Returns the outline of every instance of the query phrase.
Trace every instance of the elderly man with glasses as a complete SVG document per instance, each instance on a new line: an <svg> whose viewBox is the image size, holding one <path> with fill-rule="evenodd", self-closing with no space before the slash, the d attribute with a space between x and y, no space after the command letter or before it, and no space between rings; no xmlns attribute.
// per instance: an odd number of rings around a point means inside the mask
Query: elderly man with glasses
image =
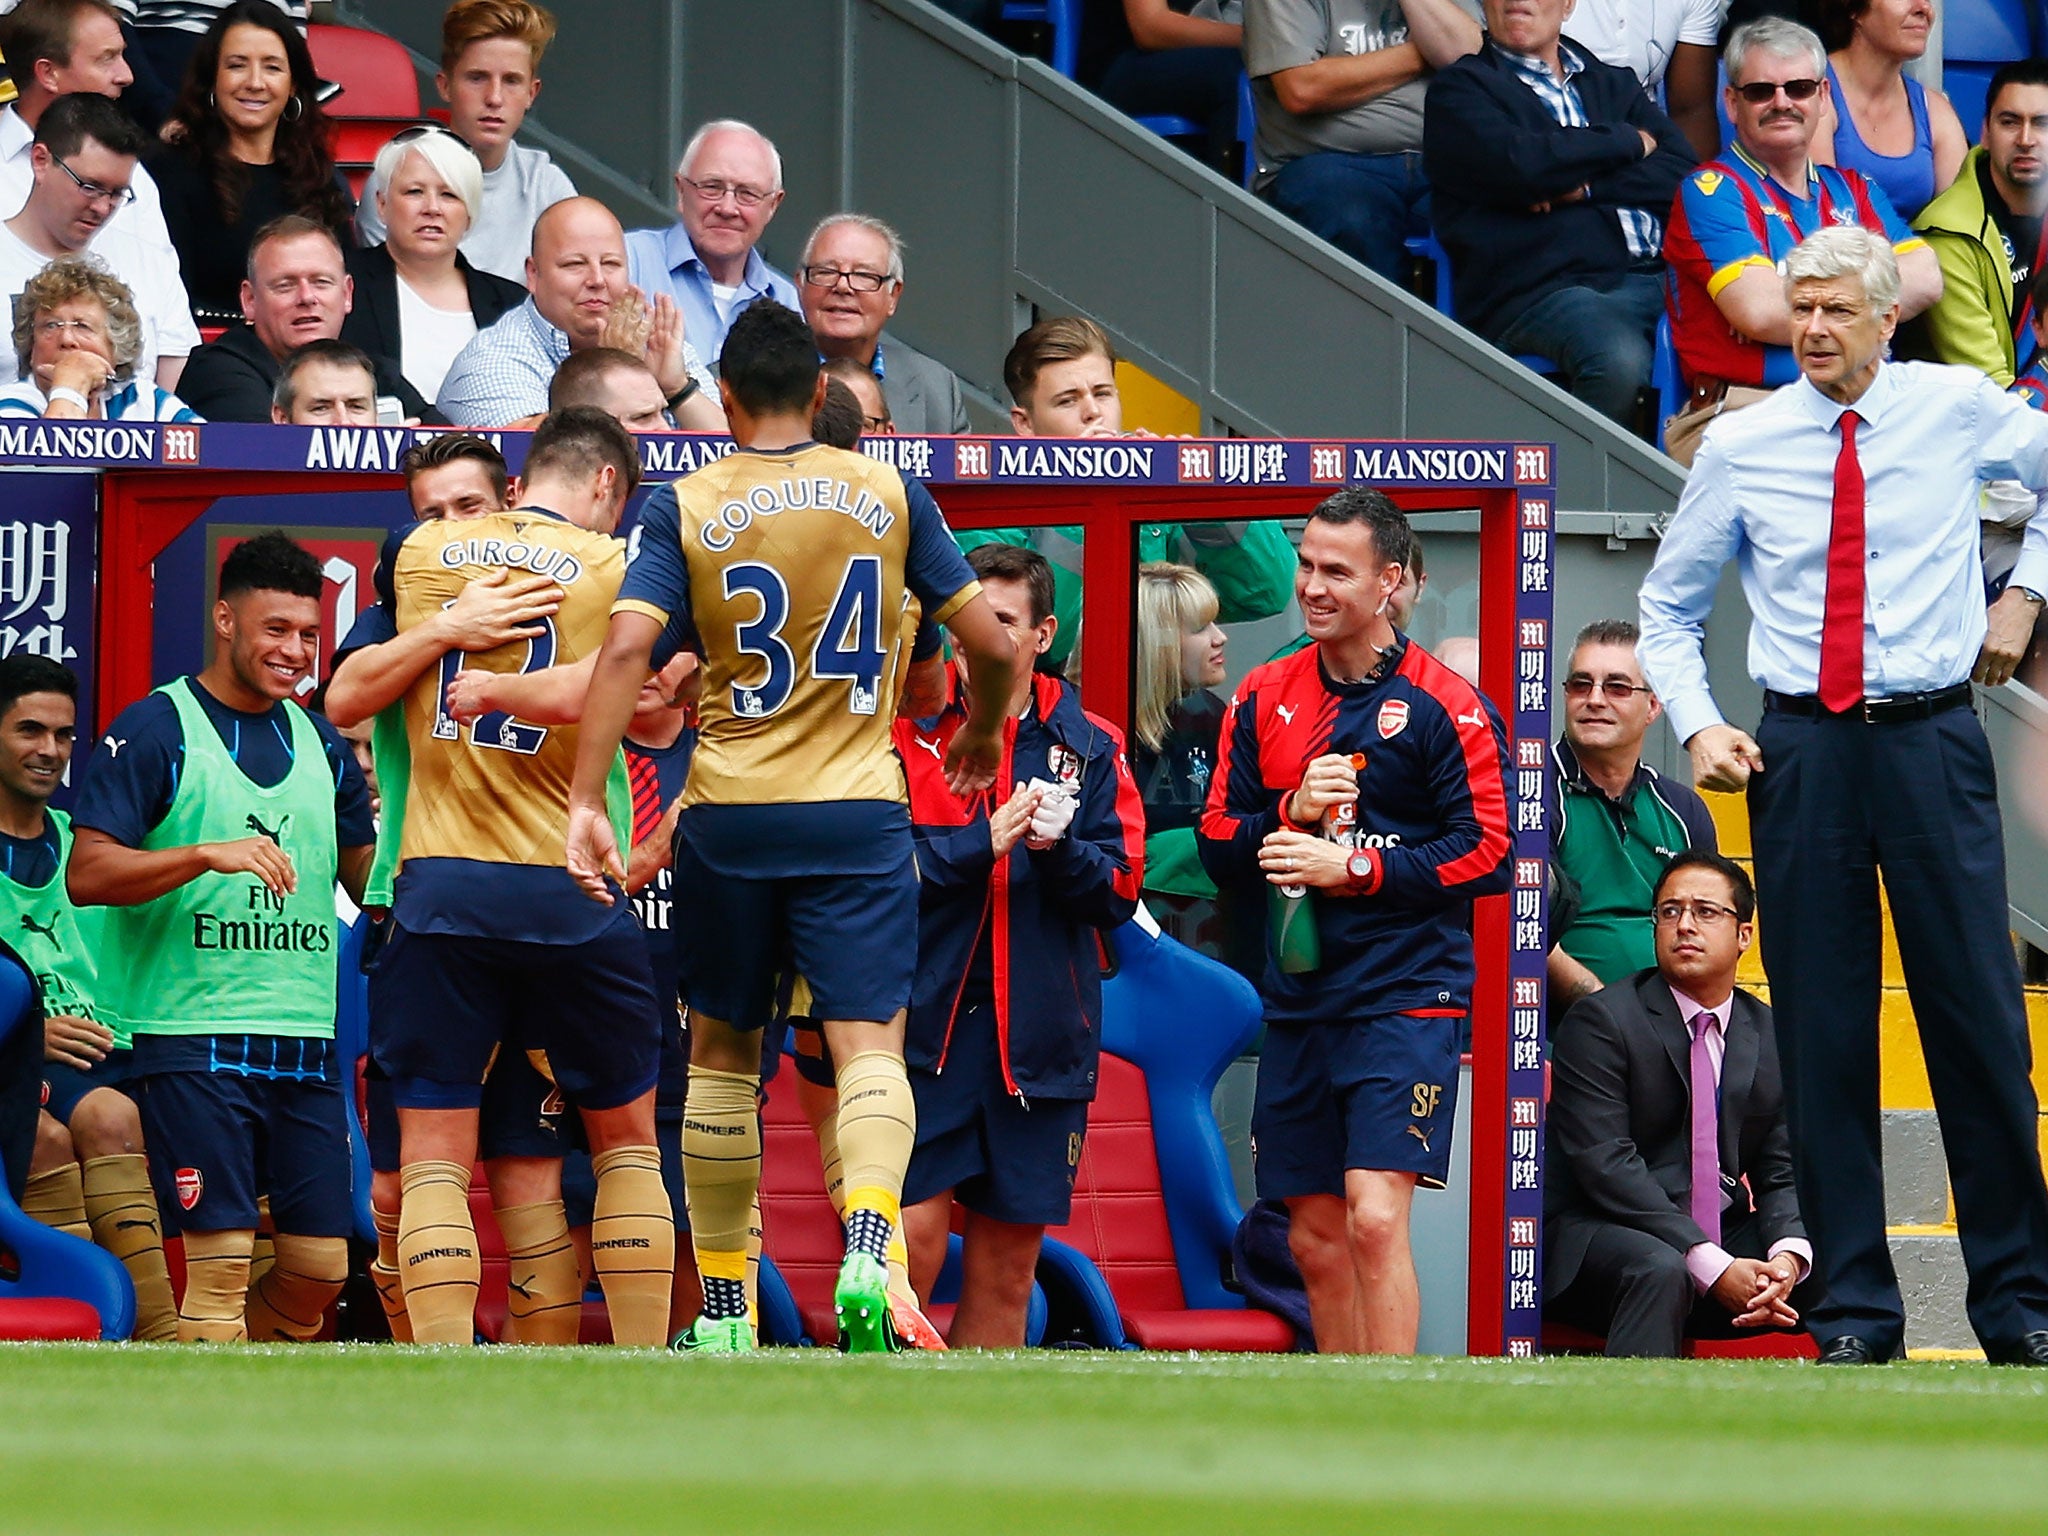
<svg viewBox="0 0 2048 1536"><path fill-rule="evenodd" d="M626 235L631 281L649 296L667 293L681 310L691 342L705 359L715 362L732 319L757 298L770 297L794 311L801 306L796 284L765 261L756 247L783 200L781 157L770 140L746 123L724 118L703 124L690 139L675 172L677 223L665 229L635 230Z"/></svg>
<svg viewBox="0 0 2048 1536"><path fill-rule="evenodd" d="M1546 1317L1600 1333L1610 1356L1676 1357L1689 1337L1733 1337L1752 1330L1793 1328L1808 1304L1813 1257L1795 1195L1782 1081L1770 1008L1735 984L1738 963L1755 938L1753 886L1742 867L1713 853L1689 850L1669 863L1654 888L1655 962L1574 1006L1556 1033L1547 1137L1544 1292Z"/></svg>
<svg viewBox="0 0 2048 1536"><path fill-rule="evenodd" d="M132 222L115 222L114 215L135 200L134 184L147 140L111 98L89 93L59 96L39 117L30 154L32 181L27 201L0 231L0 293L11 303L52 259L88 254L126 286L143 325L135 378L174 390L190 354L201 342L175 264L139 236ZM0 359L0 383L22 377L18 359Z"/></svg>
<svg viewBox="0 0 2048 1536"><path fill-rule="evenodd" d="M1574 642L1563 686L1565 730L1553 749L1551 826L1552 860L1563 901L1548 967L1553 1018L1583 997L1654 963L1650 897L1666 865L1682 851L1717 851L1715 826L1701 797L1688 785L1663 777L1641 759L1644 737L1663 712L1636 659L1637 625L1622 619L1602 619L1585 626Z"/></svg>
<svg viewBox="0 0 2048 1536"><path fill-rule="evenodd" d="M1779 272L1783 259L1803 238L1833 224L1854 223L1891 241L1901 275L1901 319L1910 319L1940 299L1943 283L1936 254L1895 211L1883 190L1854 170L1814 164L1809 150L1828 105L1827 58L1819 36L1796 23L1771 15L1736 28L1725 52L1727 110L1736 134L1725 154L1688 176L1675 200L1664 247L1672 275L1665 294L1673 337L1690 393L1686 405L1666 426L1665 451L1690 466L1707 425L1723 413L1748 405L1800 376L1791 345L1790 313Z"/></svg>
<svg viewBox="0 0 2048 1536"><path fill-rule="evenodd" d="M883 330L899 305L904 285L903 242L894 229L879 219L856 213L835 213L821 222L807 240L798 274L801 310L814 332L822 360L849 357L868 369L879 381L898 433L964 434L969 426L959 379L946 367Z"/></svg>

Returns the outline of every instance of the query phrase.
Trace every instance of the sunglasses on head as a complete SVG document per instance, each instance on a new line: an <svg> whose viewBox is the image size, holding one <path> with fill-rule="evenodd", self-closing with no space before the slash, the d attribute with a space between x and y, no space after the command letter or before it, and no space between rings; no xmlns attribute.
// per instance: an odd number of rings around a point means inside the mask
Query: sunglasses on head
<svg viewBox="0 0 2048 1536"><path fill-rule="evenodd" d="M399 145L407 145L436 135L444 136L466 149L474 151L467 141L447 126L436 123L427 123L408 128L394 135L390 142Z"/></svg>
<svg viewBox="0 0 2048 1536"><path fill-rule="evenodd" d="M1778 82L1754 82L1732 87L1748 103L1761 105L1770 102L1781 89L1791 100L1802 101L1813 97L1820 89L1822 81L1811 78L1801 78Z"/></svg>

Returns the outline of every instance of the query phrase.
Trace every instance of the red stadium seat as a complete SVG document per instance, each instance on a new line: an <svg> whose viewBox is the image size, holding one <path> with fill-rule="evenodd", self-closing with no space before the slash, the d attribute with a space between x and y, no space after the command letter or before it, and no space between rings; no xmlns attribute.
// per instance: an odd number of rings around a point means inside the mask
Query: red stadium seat
<svg viewBox="0 0 2048 1536"><path fill-rule="evenodd" d="M0 1341L41 1341L98 1340L102 1332L98 1311L85 1302L68 1297L0 1298Z"/></svg>
<svg viewBox="0 0 2048 1536"><path fill-rule="evenodd" d="M326 107L328 116L338 118L377 117L416 118L420 110L418 82L411 56L402 44L382 34L349 27L318 24L309 27L307 38L317 74L342 86L344 92Z"/></svg>
<svg viewBox="0 0 2048 1536"><path fill-rule="evenodd" d="M1294 1329L1281 1318L1256 1309L1188 1308L1177 1262L1154 1141L1150 1095L1144 1074L1131 1062L1105 1052L1075 1189L1073 1219L1065 1226L1048 1230L1048 1236L1072 1246L1093 1261L1107 1283L1130 1340L1146 1349L1287 1352L1295 1347Z"/></svg>
<svg viewBox="0 0 2048 1536"><path fill-rule="evenodd" d="M780 1269L810 1337L821 1347L832 1347L838 1338L833 1293L844 1250L842 1224L824 1190L822 1168L815 1137L798 1104L793 1065L787 1063L772 1083L763 1113L763 1163L760 1189L765 1249Z"/></svg>
<svg viewBox="0 0 2048 1536"><path fill-rule="evenodd" d="M1777 1332L1773 1331L1732 1339L1706 1339L1687 1341L1684 1357L1698 1359L1815 1359L1819 1348L1806 1332ZM1542 1333L1542 1347L1546 1353L1596 1354L1604 1351L1605 1340L1602 1336L1561 1323L1545 1322Z"/></svg>

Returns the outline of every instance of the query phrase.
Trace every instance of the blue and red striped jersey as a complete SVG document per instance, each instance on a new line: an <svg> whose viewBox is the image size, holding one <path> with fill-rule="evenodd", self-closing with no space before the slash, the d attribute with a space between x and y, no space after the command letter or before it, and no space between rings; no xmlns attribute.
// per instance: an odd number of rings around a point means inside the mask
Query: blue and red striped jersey
<svg viewBox="0 0 2048 1536"><path fill-rule="evenodd" d="M1219 756L1201 828L1203 861L1220 886L1229 883L1264 902L1257 852L1262 839L1283 827L1281 806L1316 757L1333 752L1364 756L1352 840L1369 854L1374 876L1356 893L1315 892L1322 966L1303 975L1282 973L1270 952L1262 989L1269 1022L1344 1022L1397 1013L1432 1013L1468 1009L1474 969L1468 918L1471 898L1507 890L1512 872L1507 745L1501 719L1475 689L1412 641L1403 640L1399 658L1385 676L1350 685L1330 680L1315 645L1257 668L1243 681L1225 716Z"/></svg>

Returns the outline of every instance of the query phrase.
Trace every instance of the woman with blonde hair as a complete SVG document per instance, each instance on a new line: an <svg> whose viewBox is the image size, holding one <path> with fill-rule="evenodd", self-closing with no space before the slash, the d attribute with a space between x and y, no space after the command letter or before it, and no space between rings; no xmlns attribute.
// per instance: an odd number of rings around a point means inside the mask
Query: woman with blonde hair
<svg viewBox="0 0 2048 1536"><path fill-rule="evenodd" d="M136 372L143 349L143 324L127 285L91 257L65 257L52 261L28 281L13 303L12 336L20 367L21 381L0 392L0 418L167 422L196 422L200 420L182 400Z"/></svg>
<svg viewBox="0 0 2048 1536"><path fill-rule="evenodd" d="M1209 580L1191 566L1153 561L1140 567L1137 598L1136 693L1130 760L1144 807L1147 831L1144 894L1163 930L1191 946L1236 964L1225 926L1218 921L1216 887L1200 863L1195 836L1217 759L1225 702L1213 690L1224 682L1226 638L1217 620L1220 598Z"/></svg>

